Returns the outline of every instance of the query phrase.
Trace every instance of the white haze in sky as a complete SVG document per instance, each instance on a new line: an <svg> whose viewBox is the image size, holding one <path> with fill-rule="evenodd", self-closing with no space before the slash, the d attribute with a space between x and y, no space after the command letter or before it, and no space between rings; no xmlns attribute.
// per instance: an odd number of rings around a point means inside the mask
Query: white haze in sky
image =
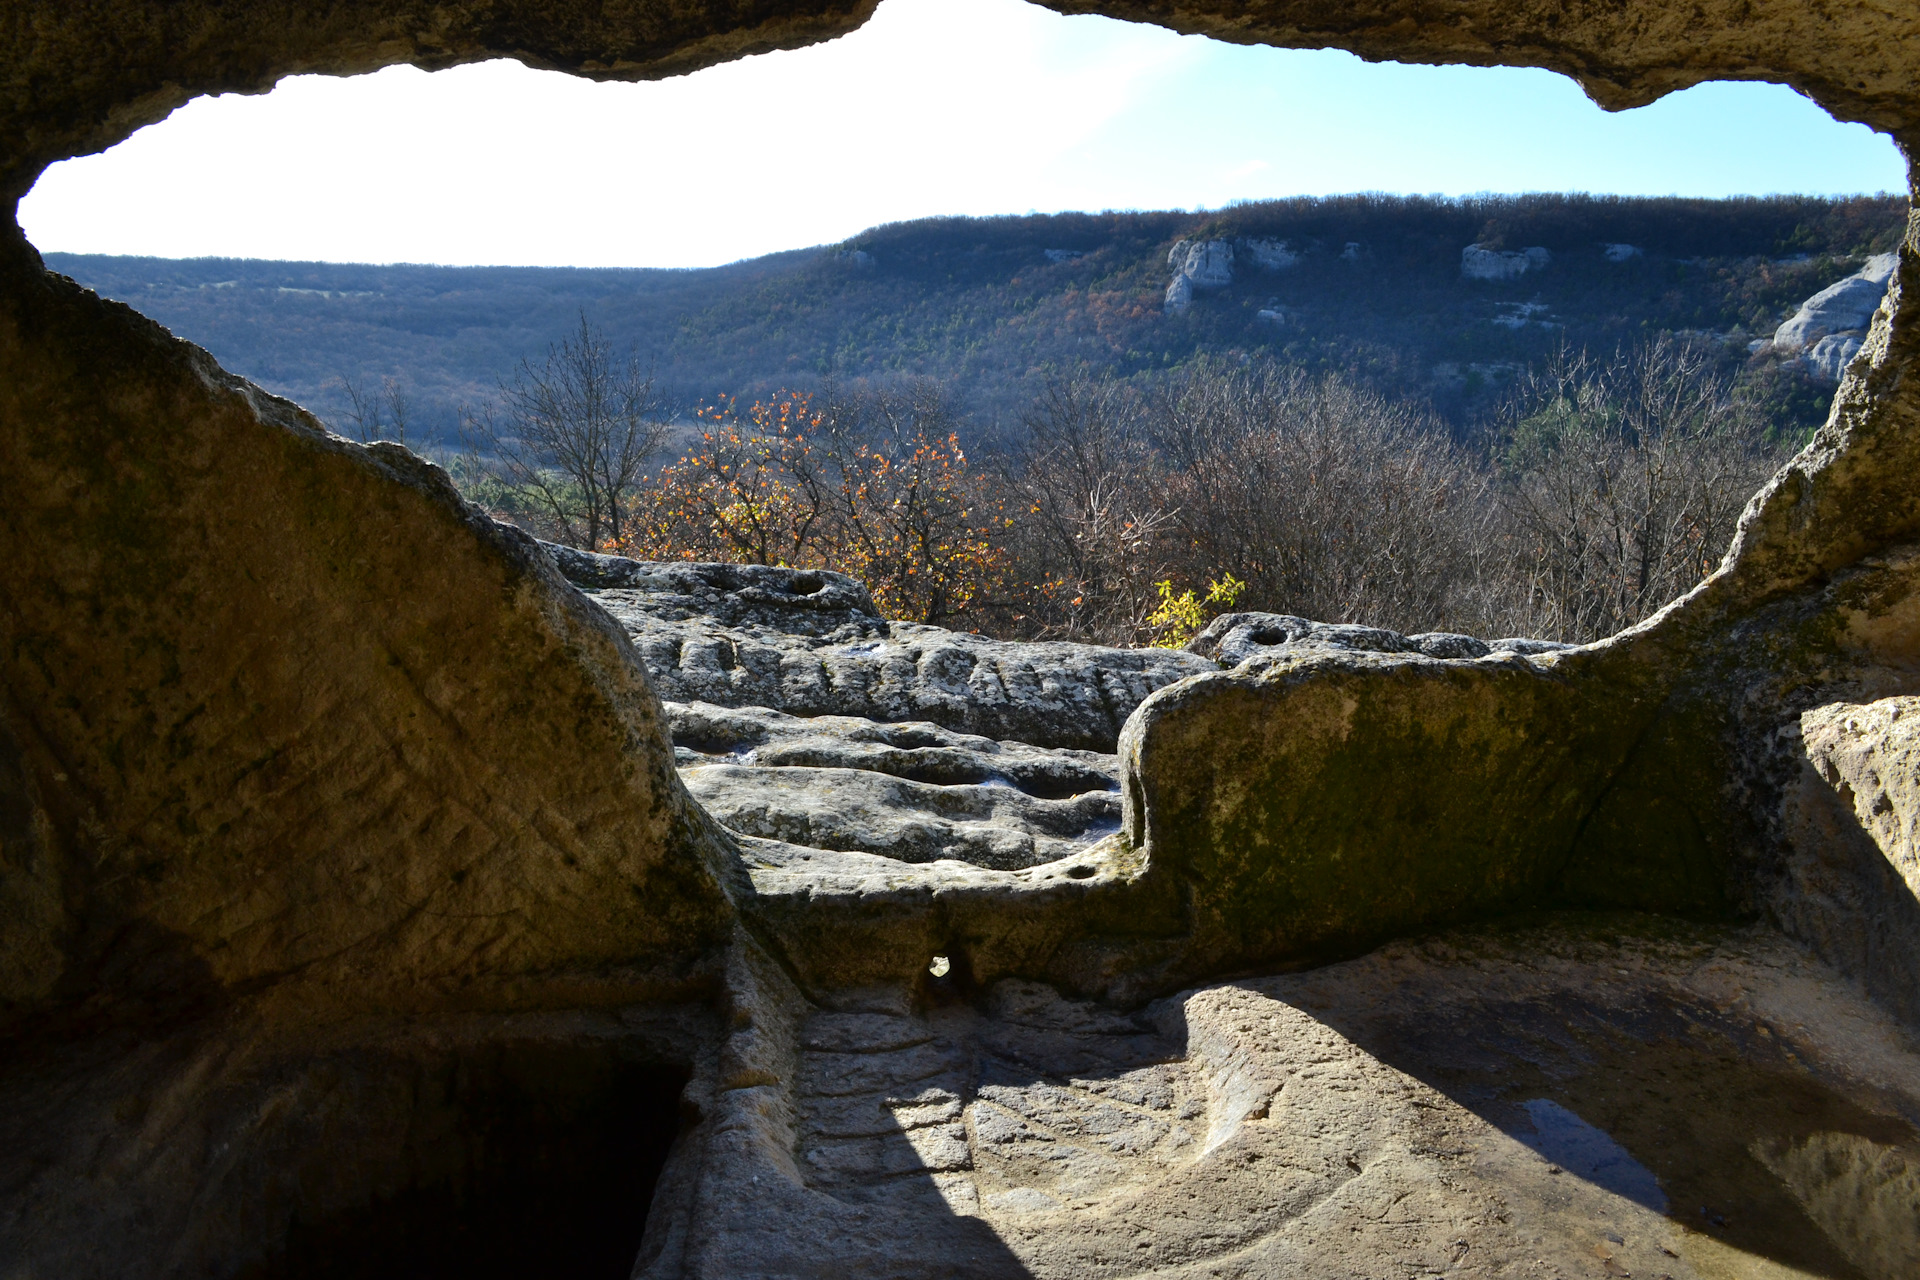
<svg viewBox="0 0 1920 1280"><path fill-rule="evenodd" d="M357 78L291 77L266 96L199 99L104 154L54 165L21 205L22 226L42 250L180 256L602 266L700 266L846 238L874 224L931 215L1205 207L1295 194L1580 190L1629 194L1846 193L1904 189L1904 168L1891 141L1861 126L1839 124L1789 89L1759 84L1706 84L1628 114L1604 114L1570 81L1543 71L1370 65L1343 53L1244 48L1095 17L1065 17L1012 0L886 0L866 28L825 45L748 59L670 81L611 86L497 62L432 74L400 67Z"/></svg>

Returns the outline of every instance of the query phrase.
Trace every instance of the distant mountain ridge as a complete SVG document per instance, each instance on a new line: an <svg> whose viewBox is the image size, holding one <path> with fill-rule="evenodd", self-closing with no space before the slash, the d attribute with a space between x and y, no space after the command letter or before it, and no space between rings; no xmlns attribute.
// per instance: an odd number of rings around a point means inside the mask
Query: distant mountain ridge
<svg viewBox="0 0 1920 1280"><path fill-rule="evenodd" d="M458 404L482 401L523 356L537 356L584 312L654 362L663 390L680 404L840 379L936 378L982 426L1013 423L1050 375L1080 369L1135 375L1210 354L1233 359L1262 353L1314 367L1342 368L1390 393L1425 398L1456 419L1474 412L1504 377L1562 342L1606 351L1659 330L1695 332L1723 344L1731 367L1811 296L1897 245L1907 215L1904 197L1695 200L1554 195L1450 199L1359 196L1246 204L1211 213L1149 212L929 219L877 227L840 245L788 252L703 270L453 267L46 255L49 266L138 309L208 349L228 367L337 421L346 404L339 379L398 380L428 428L446 430Z"/></svg>

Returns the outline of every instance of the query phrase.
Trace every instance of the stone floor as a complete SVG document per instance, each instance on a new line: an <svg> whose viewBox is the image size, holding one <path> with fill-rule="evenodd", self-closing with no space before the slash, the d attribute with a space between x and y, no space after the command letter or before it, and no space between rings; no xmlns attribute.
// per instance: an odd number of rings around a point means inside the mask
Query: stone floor
<svg viewBox="0 0 1920 1280"><path fill-rule="evenodd" d="M642 1276L1370 1277L1915 1277L1920 1263L1920 1053L1890 1019L1801 952L1767 932L1710 930L1639 917L1565 917L1404 942L1342 965L1201 987L1127 1014L1065 1000L1048 988L1013 980L970 993L931 978L920 991L825 992L793 1004L782 1068L715 1089L657 1205ZM741 1036L779 1041L764 1011ZM698 1246L661 1251L673 1234ZM700 1230L673 1232L675 1213Z"/></svg>

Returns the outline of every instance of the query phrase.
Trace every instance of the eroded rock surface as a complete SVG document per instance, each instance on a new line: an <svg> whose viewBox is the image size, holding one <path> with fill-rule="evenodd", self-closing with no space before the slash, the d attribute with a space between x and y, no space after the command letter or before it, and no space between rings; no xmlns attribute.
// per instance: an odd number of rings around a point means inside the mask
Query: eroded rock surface
<svg viewBox="0 0 1920 1280"><path fill-rule="evenodd" d="M1856 348L1886 292L1888 282L1897 266L1897 254L1875 255L1857 272L1816 293L1801 305L1793 316L1779 326L1772 339L1774 349L1784 354L1792 354L1804 350L1830 335L1852 335Z"/></svg>
<svg viewBox="0 0 1920 1280"><path fill-rule="evenodd" d="M836 573L757 566L631 561L552 548L565 572L622 624L646 662L655 688L668 700L771 708L802 716L855 716L878 721L927 721L968 734L1047 747L1111 751L1128 714L1152 691L1217 664L1171 649L1120 650L1080 644L1004 642L945 628L882 620L862 584Z"/></svg>
<svg viewBox="0 0 1920 1280"><path fill-rule="evenodd" d="M1362 652L1416 654L1439 659L1481 659L1497 653L1528 655L1555 652L1576 646L1559 642L1525 638L1501 638L1489 642L1461 634L1432 632L1405 635L1385 629L1352 624L1319 623L1295 616L1260 613L1228 613L1213 619L1186 647L1188 651L1217 659L1223 667L1236 667L1257 658L1276 658L1299 654L1313 648Z"/></svg>
<svg viewBox="0 0 1920 1280"><path fill-rule="evenodd" d="M1852 808L1861 825L1915 896L1920 899L1920 697L1893 697L1864 705L1840 703L1818 708L1801 716L1801 728L1808 756L1825 779Z"/></svg>
<svg viewBox="0 0 1920 1280"><path fill-rule="evenodd" d="M1118 763L1115 756L1062 749L1048 750L954 733L925 722L888 723L832 715L803 719L766 709L666 703L682 779L710 814L733 832L813 849L861 852L910 863L952 860L989 868L1014 869L1056 861L1119 829Z"/></svg>
<svg viewBox="0 0 1920 1280"><path fill-rule="evenodd" d="M649 662L655 685L675 695L694 689L722 700L665 703L682 779L696 798L729 830L752 839L757 858L789 865L812 859L808 851L864 854L906 863L956 862L1009 871L1058 861L1119 829L1118 763L1115 756L1051 743L1102 739L1106 726L1167 680L1217 664L1172 651L1125 651L1078 645L1006 645L977 636L881 620L864 585L845 575L748 565L645 563L548 546L563 572L619 618ZM1025 741L1000 741L896 713L929 710L952 720L1020 731ZM822 714L822 706L852 708L861 714ZM940 678L965 669L966 679Z"/></svg>
<svg viewBox="0 0 1920 1280"><path fill-rule="evenodd" d="M508 1003L572 1000L611 977L624 994L649 971L670 989L729 934L730 852L675 776L658 702L627 636L565 582L532 539L467 505L444 472L394 444L361 447L333 436L299 407L259 391L143 317L45 273L16 233L0 245L0 769L0 1021L80 998L205 1007L275 983L302 987L312 1005L436 1004L454 990L490 989Z"/></svg>
<svg viewBox="0 0 1920 1280"><path fill-rule="evenodd" d="M1413 1273L1719 1276L1853 1275L1892 1280L1920 1265L1920 1221L1911 1198L1920 1169L1920 1055L1886 1016L1779 938L1614 916L1564 918L1516 931L1449 934L1307 973L1202 986L1128 1014L1070 1000L1034 983L1001 981L970 1004L943 1003L938 986L829 992L803 1000L767 971L755 988L755 1031L728 1051L783 1081L713 1095L714 1112L690 1141L703 1153L703 1180L676 1203L706 1229L643 1276L804 1275L814 1260L800 1241L833 1240L835 1262L853 1274L898 1276L1379 1276L1383 1258ZM719 1198L718 1186L755 1186L751 1199Z"/></svg>

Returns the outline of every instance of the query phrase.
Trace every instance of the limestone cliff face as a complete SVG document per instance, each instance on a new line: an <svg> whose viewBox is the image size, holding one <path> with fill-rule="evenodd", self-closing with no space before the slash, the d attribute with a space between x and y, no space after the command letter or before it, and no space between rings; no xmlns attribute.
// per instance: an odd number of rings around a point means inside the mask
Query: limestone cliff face
<svg viewBox="0 0 1920 1280"><path fill-rule="evenodd" d="M1897 267L1897 254L1885 254L1873 257L1857 272L1815 294L1804 302L1794 315L1777 329L1772 339L1774 348L1786 355L1801 351L1828 335L1854 331L1865 332L1886 293L1889 280Z"/></svg>
<svg viewBox="0 0 1920 1280"><path fill-rule="evenodd" d="M1547 267L1552 259L1549 251L1541 247L1531 247L1521 251L1509 251L1490 249L1476 243L1461 250L1461 276L1466 279L1489 280L1511 280Z"/></svg>
<svg viewBox="0 0 1920 1280"><path fill-rule="evenodd" d="M1224 288L1232 283L1234 276L1234 246L1231 241L1221 240L1190 241L1184 239L1175 243L1168 253L1168 264L1174 273L1165 294L1164 307L1169 314L1181 314L1189 308L1195 291L1210 291Z"/></svg>
<svg viewBox="0 0 1920 1280"><path fill-rule="evenodd" d="M1859 271L1810 296L1789 319L1780 325L1769 342L1757 342L1754 349L1796 359L1822 381L1838 384L1846 368L1862 348L1868 328L1887 291L1888 284L1897 266L1898 254L1884 254L1871 257Z"/></svg>

